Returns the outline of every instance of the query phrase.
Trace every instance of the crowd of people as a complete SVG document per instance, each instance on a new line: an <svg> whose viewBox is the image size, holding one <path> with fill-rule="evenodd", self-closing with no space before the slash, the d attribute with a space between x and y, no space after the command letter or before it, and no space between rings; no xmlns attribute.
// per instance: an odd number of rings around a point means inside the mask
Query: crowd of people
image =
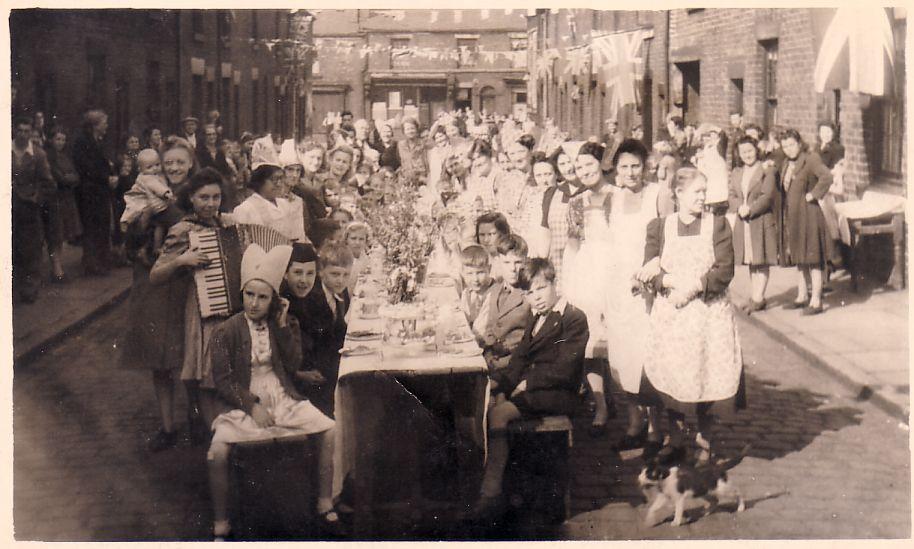
<svg viewBox="0 0 914 549"><path fill-rule="evenodd" d="M235 442L305 433L321 436L318 516L333 530L345 505L331 497L334 395L351 293L373 242L360 207L384 201L385 189L406 185L418 191L417 213L437 220L439 236L425 272L453 278L464 311L489 367L492 390L486 469L474 516L489 517L501 508L501 479L508 461L507 423L521 417L574 413L581 392L592 401L591 436L604 436L618 405L624 409L627 426L614 443L615 451L643 448L647 459L708 461L715 452L714 417L745 406L744 375L739 337L727 291L737 266L748 266L751 286L750 312L764 310L769 267L775 265L797 267L797 295L788 307L819 315L829 266L839 261L828 204L841 177L843 151L832 124L819 125L820 143L810 148L791 127L765 131L733 114L729 129L705 123L693 128L674 115L649 149L639 126L622 135L615 120L607 120L607 134L574 141L555 124L468 111L442 113L427 130L411 117L374 122L343 113L324 134L297 141L274 133L227 139L217 113L184 119L178 133L166 137L159 127L126 139L123 152L111 157L104 146L108 116L93 109L69 148L65 128L44 129L43 117L16 118L13 145L13 213L14 281L22 301L34 301L40 285L38 272L45 246L52 263L52 282L67 281L58 257L64 240L82 246L85 275L102 277L119 261L133 265L130 320L122 363L151 371L162 427L148 443L152 452L176 445L175 383L180 378L188 393L188 426L195 442L207 443L216 537L229 535L227 448ZM240 289L245 311L229 319L202 318L192 272L210 263L205 253L191 245L191 233L238 223L261 225L281 233L292 244L265 251L252 244L244 254ZM614 387L625 402L613 401Z"/></svg>

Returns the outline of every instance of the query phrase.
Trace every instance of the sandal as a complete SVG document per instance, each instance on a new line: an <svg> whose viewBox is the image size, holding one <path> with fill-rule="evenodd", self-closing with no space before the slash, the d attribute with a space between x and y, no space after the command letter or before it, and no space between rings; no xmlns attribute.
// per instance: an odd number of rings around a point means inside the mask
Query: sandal
<svg viewBox="0 0 914 549"><path fill-rule="evenodd" d="M348 534L340 516L340 512L335 508L333 508L323 513L318 513L317 518L317 522L320 529L329 536L340 537Z"/></svg>

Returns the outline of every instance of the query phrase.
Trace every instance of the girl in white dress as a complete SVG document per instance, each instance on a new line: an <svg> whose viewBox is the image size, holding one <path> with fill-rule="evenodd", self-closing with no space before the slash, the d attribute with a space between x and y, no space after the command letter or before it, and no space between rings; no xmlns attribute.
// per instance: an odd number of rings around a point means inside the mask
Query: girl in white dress
<svg viewBox="0 0 914 549"><path fill-rule="evenodd" d="M313 434L319 434L317 513L324 526L333 529L339 529L339 518L333 507L332 492L333 421L297 392L291 378L302 362L301 336L297 321L286 313L290 302L278 296L279 288L292 254L292 246L276 246L268 253L253 243L245 250L241 267L242 298L244 311L231 317L216 328L207 347L206 359L213 372L217 392L224 411L212 422L213 436L207 457L214 514L214 538L223 539L231 533L228 516L229 473L228 462L231 444Z"/></svg>

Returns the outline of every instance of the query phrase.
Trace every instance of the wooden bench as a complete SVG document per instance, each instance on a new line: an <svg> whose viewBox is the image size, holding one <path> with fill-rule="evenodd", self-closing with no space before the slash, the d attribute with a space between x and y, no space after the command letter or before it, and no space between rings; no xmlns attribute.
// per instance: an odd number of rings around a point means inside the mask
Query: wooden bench
<svg viewBox="0 0 914 549"><path fill-rule="evenodd" d="M511 438L511 456L505 478L504 488L510 505L525 514L531 513L551 523L563 523L570 515L570 452L573 442L573 424L566 415L514 421L508 425L508 433Z"/></svg>
<svg viewBox="0 0 914 549"><path fill-rule="evenodd" d="M887 234L892 235L893 245L893 266L888 282L892 288L899 290L905 288L905 254L904 213L895 213L874 218L849 220L850 238L850 264L848 268L851 278L851 287L854 292L858 292L860 271L860 267L857 263L857 247L863 237Z"/></svg>
<svg viewBox="0 0 914 549"><path fill-rule="evenodd" d="M313 533L313 511L316 505L318 474L317 466L318 450L315 436L303 435L298 436L233 444L229 458L230 476L232 483L231 523L235 538L248 540L289 539L308 537Z"/></svg>

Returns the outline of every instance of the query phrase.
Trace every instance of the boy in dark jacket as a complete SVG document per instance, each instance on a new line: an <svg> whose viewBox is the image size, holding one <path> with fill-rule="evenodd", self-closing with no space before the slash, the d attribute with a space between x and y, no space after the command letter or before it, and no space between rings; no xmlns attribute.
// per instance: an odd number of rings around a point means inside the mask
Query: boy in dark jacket
<svg viewBox="0 0 914 549"><path fill-rule="evenodd" d="M509 422L520 418L572 413L583 374L583 357L589 334L586 317L584 313L558 296L555 284L555 270L549 259L535 258L527 261L526 276L521 286L535 316L528 322L521 342L514 351L506 368L495 371L492 375L493 392L505 394L506 399L500 401L489 411L489 441L488 456L480 496L473 512L475 518L490 518L500 507L502 480L509 453L506 431Z"/></svg>
<svg viewBox="0 0 914 549"><path fill-rule="evenodd" d="M352 252L344 245L332 244L320 248L318 262L318 277L311 291L302 301L298 316L301 326L304 353L302 370L296 376L296 387L309 398L316 407L329 416L333 418L334 406L334 394L338 377L340 358L339 351L343 348L348 327L345 317L351 304L347 285L353 262ZM313 370L320 374L315 376Z"/></svg>

